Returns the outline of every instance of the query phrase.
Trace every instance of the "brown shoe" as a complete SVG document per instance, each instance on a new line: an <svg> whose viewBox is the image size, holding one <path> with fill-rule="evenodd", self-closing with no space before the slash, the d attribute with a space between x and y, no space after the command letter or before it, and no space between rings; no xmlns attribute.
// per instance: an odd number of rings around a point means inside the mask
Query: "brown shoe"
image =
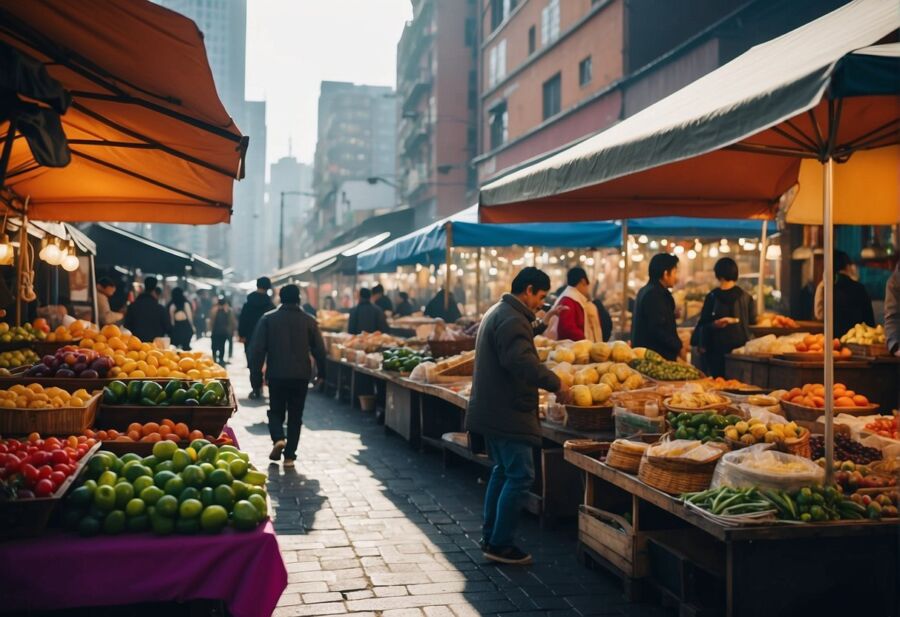
<svg viewBox="0 0 900 617"><path fill-rule="evenodd" d="M269 460L278 461L281 459L282 453L286 445L286 441L282 439L275 442L269 456Z"/></svg>

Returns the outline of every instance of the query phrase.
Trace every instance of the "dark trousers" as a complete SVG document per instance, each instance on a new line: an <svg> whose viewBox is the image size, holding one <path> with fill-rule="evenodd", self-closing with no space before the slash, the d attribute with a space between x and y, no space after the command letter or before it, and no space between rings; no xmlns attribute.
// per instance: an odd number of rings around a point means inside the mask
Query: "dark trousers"
<svg viewBox="0 0 900 617"><path fill-rule="evenodd" d="M213 334L211 338L211 343L213 358L215 362L221 365L224 365L225 346L228 338L227 335L221 334Z"/></svg>
<svg viewBox="0 0 900 617"><path fill-rule="evenodd" d="M285 416L287 416L287 427L286 446L283 453L285 458L295 459L300 435L305 401L308 390L308 382L304 380L269 380L269 400L268 421L269 431L273 443L285 438L284 428Z"/></svg>
<svg viewBox="0 0 900 617"><path fill-rule="evenodd" d="M263 381L262 373L254 374L254 370L249 370L251 389L260 393L262 393ZM251 365L250 351L249 348L250 342L246 341L244 344L245 353L247 365L249 368Z"/></svg>

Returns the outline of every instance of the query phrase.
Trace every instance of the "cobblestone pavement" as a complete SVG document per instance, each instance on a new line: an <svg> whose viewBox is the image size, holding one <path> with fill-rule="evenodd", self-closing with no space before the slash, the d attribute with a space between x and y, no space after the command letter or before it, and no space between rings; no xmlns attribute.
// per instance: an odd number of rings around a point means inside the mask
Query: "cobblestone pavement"
<svg viewBox="0 0 900 617"><path fill-rule="evenodd" d="M465 466L444 470L439 455L418 453L399 437L388 435L372 416L316 392L308 397L296 469L286 470L266 460L271 444L267 432L265 402L246 400L249 387L241 345L235 344L236 357L228 368L240 399L240 411L230 420L241 446L260 469L269 469L268 488L274 511L274 521L290 581L275 613L276 617L347 614L393 617L466 617L470 615L568 615L653 616L670 614L658 606L630 604L623 599L620 583L605 573L586 569L575 560L575 527L570 524L542 531L534 518L526 515L520 529L521 545L534 553L536 564L528 568L490 565L478 549L483 491L477 470Z"/></svg>

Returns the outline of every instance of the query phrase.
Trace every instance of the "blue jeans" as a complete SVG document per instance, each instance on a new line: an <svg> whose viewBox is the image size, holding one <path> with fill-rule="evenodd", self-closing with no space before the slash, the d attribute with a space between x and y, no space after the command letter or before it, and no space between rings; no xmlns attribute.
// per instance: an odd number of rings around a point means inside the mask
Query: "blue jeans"
<svg viewBox="0 0 900 617"><path fill-rule="evenodd" d="M486 437L486 443L489 456L495 463L486 491L484 509L483 539L494 548L508 547L514 545L514 537L525 495L534 482L535 474L532 444L513 439Z"/></svg>

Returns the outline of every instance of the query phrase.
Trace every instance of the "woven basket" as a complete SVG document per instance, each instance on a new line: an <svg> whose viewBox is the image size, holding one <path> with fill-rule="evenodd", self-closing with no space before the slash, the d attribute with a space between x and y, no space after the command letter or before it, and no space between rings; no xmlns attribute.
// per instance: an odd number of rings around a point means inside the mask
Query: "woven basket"
<svg viewBox="0 0 900 617"><path fill-rule="evenodd" d="M96 395L87 401L85 407L74 407L35 409L14 409L4 408L0 409L0 435L25 435L35 432L45 435L78 435L93 424L96 416L100 395Z"/></svg>
<svg viewBox="0 0 900 617"><path fill-rule="evenodd" d="M602 432L607 431L612 432L614 429L614 420L612 414L613 406L599 406L583 407L571 405L566 405L566 419L565 426L572 429L589 432Z"/></svg>
<svg viewBox="0 0 900 617"><path fill-rule="evenodd" d="M797 456L807 458L811 458L812 451L809 441L811 432L802 426L803 430L803 434L797 438L769 444L776 450ZM733 440L726 438L725 441L732 450L739 450L756 444L747 444L738 440Z"/></svg>
<svg viewBox="0 0 900 617"><path fill-rule="evenodd" d="M850 349L854 356L872 357L891 356L886 343L874 344L866 344L848 343L844 345Z"/></svg>
<svg viewBox="0 0 900 617"><path fill-rule="evenodd" d="M565 441L563 445L564 449L572 450L584 454L591 455L595 454L604 455L608 451L610 444L607 442L602 442L589 439L571 439Z"/></svg>
<svg viewBox="0 0 900 617"><path fill-rule="evenodd" d="M447 357L475 349L475 336L461 339L445 341L433 340L428 340L428 346L434 358Z"/></svg>
<svg viewBox="0 0 900 617"><path fill-rule="evenodd" d="M683 408L671 405L670 403L671 397L663 400L663 407L668 411L676 413L705 413L714 411L722 413L722 411L730 406L731 402L728 400L718 403L709 405L699 408Z"/></svg>
<svg viewBox="0 0 900 617"><path fill-rule="evenodd" d="M781 406L788 420L792 421L815 422L825 413L824 408L813 408L787 401L781 401ZM869 406L863 407L834 407L834 414L846 414L856 416L864 416L876 414L879 408L879 404L870 404Z"/></svg>
<svg viewBox="0 0 900 617"><path fill-rule="evenodd" d="M716 465L721 454L710 461L702 462L696 462L680 459L646 456L642 458L639 468L638 475L639 479L655 489L671 494L677 494L702 491L709 488Z"/></svg>
<svg viewBox="0 0 900 617"><path fill-rule="evenodd" d="M605 461L608 466L618 469L627 473L635 474L638 473L643 454L634 452L624 448L615 443L611 444Z"/></svg>

